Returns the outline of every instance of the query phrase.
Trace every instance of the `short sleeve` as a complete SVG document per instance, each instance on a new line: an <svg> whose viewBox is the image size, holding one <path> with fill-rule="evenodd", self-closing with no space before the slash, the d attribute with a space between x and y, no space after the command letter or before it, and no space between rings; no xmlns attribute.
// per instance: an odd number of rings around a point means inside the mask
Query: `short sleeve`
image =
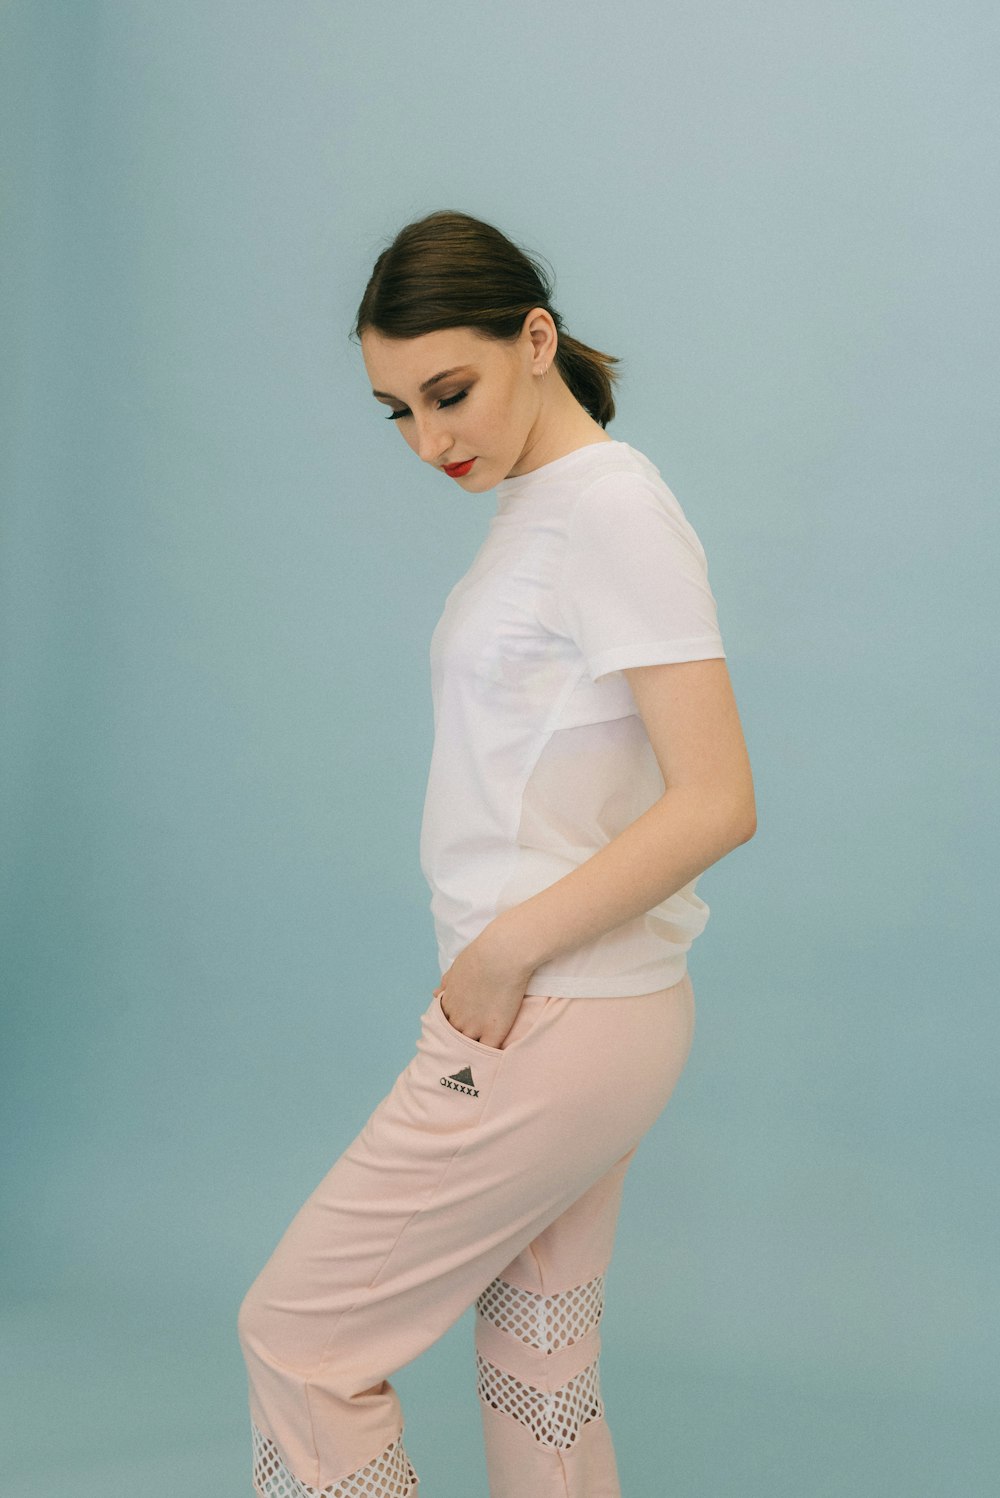
<svg viewBox="0 0 1000 1498"><path fill-rule="evenodd" d="M568 516L566 548L556 587L556 601L567 631L581 651L592 679L627 667L725 656L714 597L709 586L706 557L700 541L673 494L632 475L608 475L578 496Z"/></svg>

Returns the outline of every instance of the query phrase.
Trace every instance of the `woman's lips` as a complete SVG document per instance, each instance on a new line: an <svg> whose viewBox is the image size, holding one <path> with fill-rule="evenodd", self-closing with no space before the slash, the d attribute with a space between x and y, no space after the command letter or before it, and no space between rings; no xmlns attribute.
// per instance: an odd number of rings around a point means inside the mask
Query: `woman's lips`
<svg viewBox="0 0 1000 1498"><path fill-rule="evenodd" d="M475 460L475 457L458 464L445 466L444 470L449 476L457 478L467 474Z"/></svg>

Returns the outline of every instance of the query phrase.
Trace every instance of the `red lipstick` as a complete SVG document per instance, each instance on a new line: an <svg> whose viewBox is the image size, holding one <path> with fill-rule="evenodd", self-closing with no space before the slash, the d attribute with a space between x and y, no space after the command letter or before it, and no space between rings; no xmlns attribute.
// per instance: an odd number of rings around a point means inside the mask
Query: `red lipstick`
<svg viewBox="0 0 1000 1498"><path fill-rule="evenodd" d="M444 470L450 477L457 478L467 475L475 459L474 457L459 464L445 466Z"/></svg>

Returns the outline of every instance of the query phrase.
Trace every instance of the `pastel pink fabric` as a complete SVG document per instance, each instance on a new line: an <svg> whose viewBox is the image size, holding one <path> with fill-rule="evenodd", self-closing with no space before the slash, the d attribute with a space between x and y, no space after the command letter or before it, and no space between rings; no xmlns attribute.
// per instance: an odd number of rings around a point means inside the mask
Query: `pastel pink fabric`
<svg viewBox="0 0 1000 1498"><path fill-rule="evenodd" d="M360 1130L297 1212L241 1302L237 1327L248 1376L254 1488L261 1498L411 1498L420 1483L403 1445L404 1413L389 1377L441 1337L475 1303L474 1376L482 1415L490 1498L619 1498L618 1473L599 1377L600 1321L626 1172L640 1141L664 1110L694 1041L694 995L688 973L673 986L646 995L606 997L526 996L502 1048L490 1047L455 1030L436 996L421 1017L414 1055Z"/></svg>

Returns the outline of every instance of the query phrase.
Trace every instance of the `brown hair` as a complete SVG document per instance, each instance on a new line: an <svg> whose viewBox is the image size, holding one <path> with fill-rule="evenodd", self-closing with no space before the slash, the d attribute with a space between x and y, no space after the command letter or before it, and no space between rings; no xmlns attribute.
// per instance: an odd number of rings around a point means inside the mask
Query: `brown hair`
<svg viewBox="0 0 1000 1498"><path fill-rule="evenodd" d="M404 226L378 257L361 300L351 338L370 327L387 337L406 338L445 328L462 326L502 341L513 341L520 335L528 311L541 306L550 313L559 335L555 363L571 393L603 428L616 415L612 387L618 376L613 367L621 361L581 342L564 332L560 314L551 306L553 279L543 271L540 258L527 254L492 225L458 211L439 210Z"/></svg>

